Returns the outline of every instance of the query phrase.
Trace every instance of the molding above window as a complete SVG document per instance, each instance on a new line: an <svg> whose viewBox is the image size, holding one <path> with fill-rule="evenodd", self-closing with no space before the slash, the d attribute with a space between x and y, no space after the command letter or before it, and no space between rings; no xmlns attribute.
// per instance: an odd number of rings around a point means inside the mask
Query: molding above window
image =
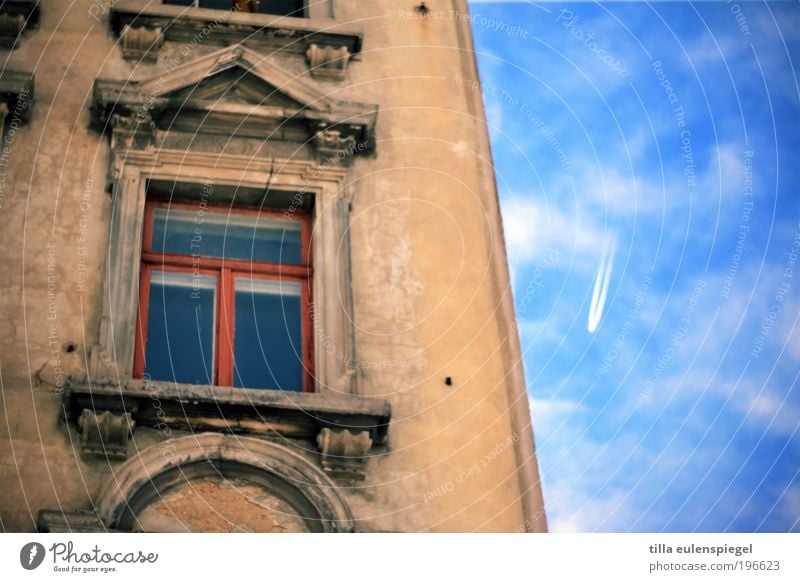
<svg viewBox="0 0 800 582"><path fill-rule="evenodd" d="M341 101L280 67L272 58L263 56L242 45L235 45L212 53L150 78L138 81L123 79L98 79L95 83L93 99L94 124L102 128L112 127L116 138L111 145L116 149L145 149L152 144L154 133L158 128L191 133L211 133L268 140L282 140L313 144L321 157L345 159L374 150L374 135L378 105Z"/></svg>
<svg viewBox="0 0 800 582"><path fill-rule="evenodd" d="M345 67L350 60L361 52L364 34L360 26L325 18L301 18L167 5L144 0L130 0L116 4L109 10L112 29L117 36L122 35L126 25L134 29L143 28L161 31L165 41L184 43L198 42L212 46L227 46L244 42L252 48L273 53L307 55L312 45L319 47L314 54L320 54L320 49L331 49L337 56L332 68ZM312 75L327 79L341 79L342 75L332 74L310 58Z"/></svg>
<svg viewBox="0 0 800 582"><path fill-rule="evenodd" d="M0 48L7 49L13 49L17 47L25 30L36 26L39 21L39 0L4 0L0 5Z"/></svg>

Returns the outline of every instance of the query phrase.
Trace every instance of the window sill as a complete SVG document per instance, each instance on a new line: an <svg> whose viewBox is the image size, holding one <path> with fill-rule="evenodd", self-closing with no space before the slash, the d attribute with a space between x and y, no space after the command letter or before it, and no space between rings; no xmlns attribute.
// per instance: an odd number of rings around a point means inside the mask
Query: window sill
<svg viewBox="0 0 800 582"><path fill-rule="evenodd" d="M141 0L130 0L113 6L110 10L110 19L115 33L119 36L126 25L136 28L160 29L166 41L189 42L199 39L206 44L224 46L245 41L254 48L264 47L305 54L312 44L337 48L346 47L351 56L361 52L363 33L360 26L338 22L332 19L300 18L262 14L241 13L199 8L187 9L181 6L156 4Z"/></svg>
<svg viewBox="0 0 800 582"><path fill-rule="evenodd" d="M77 418L87 411L98 417L107 412L118 418L126 416L131 429L136 426L259 434L301 439L316 439L326 429L333 432L346 431L357 434L366 433L372 444L381 445L386 443L391 411L390 402L380 399L321 393L308 393L178 384L130 379L121 384L107 383L78 383L65 389L65 407L68 414ZM115 438L106 434L101 448L106 449Z"/></svg>

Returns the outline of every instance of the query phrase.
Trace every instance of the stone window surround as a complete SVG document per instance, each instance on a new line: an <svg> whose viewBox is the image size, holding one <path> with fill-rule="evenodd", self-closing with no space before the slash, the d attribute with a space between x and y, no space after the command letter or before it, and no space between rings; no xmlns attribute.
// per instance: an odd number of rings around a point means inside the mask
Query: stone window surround
<svg viewBox="0 0 800 582"><path fill-rule="evenodd" d="M316 393L357 394L356 375L348 363L354 357L353 330L349 293L349 252L347 241L349 207L350 201L345 188L347 170L341 167L320 165L315 161L286 160L151 148L143 151L128 150L115 156L115 162L112 212L103 295L103 304L99 344L93 351L89 375L96 380L131 378L139 290L140 260L145 204L149 181L197 185L199 193L204 183L217 187L244 188L304 193L313 199L312 239L315 274L313 285L314 309Z"/></svg>

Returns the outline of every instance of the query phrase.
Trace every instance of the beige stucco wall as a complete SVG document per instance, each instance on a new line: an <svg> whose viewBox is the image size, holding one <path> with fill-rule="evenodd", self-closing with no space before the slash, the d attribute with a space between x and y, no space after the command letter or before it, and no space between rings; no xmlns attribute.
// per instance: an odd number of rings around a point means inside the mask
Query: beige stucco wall
<svg viewBox="0 0 800 582"><path fill-rule="evenodd" d="M379 104L376 157L357 158L351 170L352 209L351 231L356 357L361 364L359 394L389 399L393 412L388 451L371 461L366 482L344 492L361 529L388 531L517 531L545 529L535 461L524 462L533 450L512 310L498 208L479 94L453 80L476 77L468 24L448 12L465 10L463 1L435 0L426 4L449 15L441 19L407 18L415 3L382 2L335 2L336 17L364 24L364 51L349 67L347 82L324 84L342 99ZM11 144L0 211L0 242L3 270L0 293L0 517L5 530L32 530L38 509L88 509L115 465L106 461L81 459L76 428L60 421L59 374L82 368L86 347L97 342L103 264L111 202L107 191L108 139L89 129L89 106L95 77L124 74L143 78L159 64L135 70L122 57L106 22L91 19L92 0L46 2L38 30L28 34L19 49L0 55L7 68L35 72L35 107L32 122L17 129ZM145 428L134 433L139 448L155 442L157 437Z"/></svg>

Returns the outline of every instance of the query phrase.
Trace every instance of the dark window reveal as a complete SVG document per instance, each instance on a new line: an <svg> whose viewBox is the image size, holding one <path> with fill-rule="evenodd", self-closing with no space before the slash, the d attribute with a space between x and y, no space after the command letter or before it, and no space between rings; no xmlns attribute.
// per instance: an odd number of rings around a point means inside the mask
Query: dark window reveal
<svg viewBox="0 0 800 582"><path fill-rule="evenodd" d="M305 17L305 2L301 0L163 0L164 4L176 5L221 10L236 10L240 12L246 12L298 17Z"/></svg>

